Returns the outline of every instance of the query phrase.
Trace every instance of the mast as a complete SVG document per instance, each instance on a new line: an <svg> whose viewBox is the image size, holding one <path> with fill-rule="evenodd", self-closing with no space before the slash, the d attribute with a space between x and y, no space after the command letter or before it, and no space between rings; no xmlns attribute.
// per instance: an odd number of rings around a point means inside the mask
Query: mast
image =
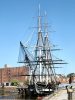
<svg viewBox="0 0 75 100"><path fill-rule="evenodd" d="M48 24L46 20L47 15L45 11L45 20L44 29L45 33L44 40L44 51L46 63L45 68L46 66L45 70L48 70L46 72L47 76L46 77L47 83L52 82L50 81L54 81L56 84L56 78L54 65L51 52L51 44L49 40L48 33ZM48 62L47 63L47 61L48 61Z"/></svg>
<svg viewBox="0 0 75 100"><path fill-rule="evenodd" d="M38 49L37 54L37 58L38 56L37 60L39 61L39 75L40 73L39 78L40 83L42 80L41 73L42 75L42 65L41 60L42 62L42 57L43 51L42 53L43 45L43 39L41 29L41 19L40 8L40 4L39 6L39 10L38 14L39 12L38 21L38 34L37 47L37 51Z"/></svg>
<svg viewBox="0 0 75 100"><path fill-rule="evenodd" d="M43 46L45 56L45 60L48 60L48 51L49 47L48 40L48 33L47 28L46 15L46 11L45 14L45 24L44 29L45 33L44 42L44 48ZM47 84L48 84L49 78L49 70L48 65L45 65L44 71L45 69L45 74L47 74L46 78L45 76L46 80ZM47 63L47 62L46 61L46 63Z"/></svg>
<svg viewBox="0 0 75 100"><path fill-rule="evenodd" d="M40 5L39 3L39 7L38 14L39 12L38 21L38 33L41 32L41 18L40 9Z"/></svg>

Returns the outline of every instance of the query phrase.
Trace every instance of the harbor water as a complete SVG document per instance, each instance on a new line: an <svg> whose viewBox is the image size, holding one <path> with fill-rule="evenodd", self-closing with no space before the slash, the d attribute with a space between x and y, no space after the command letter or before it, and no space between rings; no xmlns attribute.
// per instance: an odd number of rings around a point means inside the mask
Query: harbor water
<svg viewBox="0 0 75 100"><path fill-rule="evenodd" d="M0 89L0 99L3 100L1 99L8 100L12 100L10 99L15 100L19 100L17 99L22 100L24 99L25 100L37 100L38 97L34 96L35 97L29 96L27 96L18 94L18 92L16 91L7 90L3 89Z"/></svg>

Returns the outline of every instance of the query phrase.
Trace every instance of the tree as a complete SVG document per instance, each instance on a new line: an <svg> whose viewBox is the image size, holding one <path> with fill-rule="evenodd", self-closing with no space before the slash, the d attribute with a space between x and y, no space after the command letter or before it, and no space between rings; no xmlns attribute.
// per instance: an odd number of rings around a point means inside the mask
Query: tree
<svg viewBox="0 0 75 100"><path fill-rule="evenodd" d="M19 85L19 81L15 79L11 81L11 85L14 86L15 86Z"/></svg>
<svg viewBox="0 0 75 100"><path fill-rule="evenodd" d="M69 77L69 83L70 85L73 81L73 77L75 76L75 73L71 73L66 76Z"/></svg>
<svg viewBox="0 0 75 100"><path fill-rule="evenodd" d="M71 73L66 76L69 77L69 78L75 76L75 73Z"/></svg>

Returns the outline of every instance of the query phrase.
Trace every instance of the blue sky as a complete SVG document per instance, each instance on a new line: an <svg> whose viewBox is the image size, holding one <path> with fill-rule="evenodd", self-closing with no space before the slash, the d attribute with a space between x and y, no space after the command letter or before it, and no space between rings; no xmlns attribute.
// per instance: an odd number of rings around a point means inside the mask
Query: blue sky
<svg viewBox="0 0 75 100"><path fill-rule="evenodd" d="M17 63L18 59L19 47L19 42L20 40L24 41L28 41L27 40L31 34L30 29L28 32L29 27L36 26L37 19L36 15L37 17L38 6L40 2L41 8L41 13L47 12L48 23L51 25L52 25L52 29L57 32L55 32L51 33L50 38L53 43L58 45L58 48L64 49L61 52L57 51L57 56L65 60L65 61L69 63L67 65L63 65L63 67L62 69L58 69L59 73L61 73L66 74L71 72L75 72L75 44L74 46L75 40L75 0L0 0L0 67L3 67L5 63L6 64L13 66L17 66L21 65ZM33 17L35 17L35 22L33 18Z"/></svg>

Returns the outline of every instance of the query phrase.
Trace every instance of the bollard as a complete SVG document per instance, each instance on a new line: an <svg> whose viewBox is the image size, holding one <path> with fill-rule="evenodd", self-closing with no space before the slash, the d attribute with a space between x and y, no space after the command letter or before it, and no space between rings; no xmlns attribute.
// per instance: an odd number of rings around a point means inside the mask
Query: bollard
<svg viewBox="0 0 75 100"><path fill-rule="evenodd" d="M71 89L67 89L68 96L68 100L72 100L72 94L73 90L70 88Z"/></svg>

